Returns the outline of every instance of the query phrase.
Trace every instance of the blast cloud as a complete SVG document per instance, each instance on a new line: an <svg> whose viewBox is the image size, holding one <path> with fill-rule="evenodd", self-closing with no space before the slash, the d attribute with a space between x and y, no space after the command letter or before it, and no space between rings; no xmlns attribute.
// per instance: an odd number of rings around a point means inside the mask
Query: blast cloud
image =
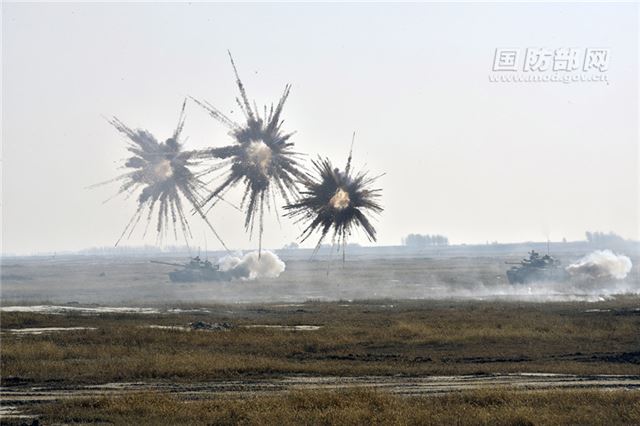
<svg viewBox="0 0 640 426"><path fill-rule="evenodd" d="M186 99L182 106L177 126L172 136L161 142L148 131L141 129L132 129L115 117L109 122L126 137L129 145L127 149L131 155L123 164L126 172L112 180L95 185L93 187L113 182L121 182L118 194L130 194L140 189L137 209L126 226L116 245L126 236L130 236L145 215L147 228L156 216L156 223L157 240L159 243L172 225L175 238L178 238L177 228L181 229L187 244L192 235L185 211L185 203L190 204L206 223L223 246L227 248L224 242L206 217L200 206L203 200L203 195L207 190L204 182L190 168L199 165L201 161L194 151L185 151L180 141L185 119Z"/></svg>
<svg viewBox="0 0 640 426"><path fill-rule="evenodd" d="M320 231L320 237L316 246L316 251L333 228L332 244L337 242L338 247L342 246L343 258L347 237L351 235L353 228L363 228L369 241L376 241L376 231L370 220L369 214L379 214L384 210L378 201L381 190L371 186L378 177L370 177L365 170L355 174L351 170L352 151L350 151L344 171L334 167L329 159L320 157L312 162L316 172L316 176L308 175L303 181L304 189L300 198L295 202L284 207L288 211L287 216L295 218L306 225L300 237L301 241L306 241L316 230Z"/></svg>
<svg viewBox="0 0 640 426"><path fill-rule="evenodd" d="M596 279L612 278L620 280L624 279L630 271L632 267L632 263L628 256L622 255L618 255L609 250L598 250L591 253L565 268L572 276L585 276Z"/></svg>
<svg viewBox="0 0 640 426"><path fill-rule="evenodd" d="M233 278L237 278L245 280L253 280L259 278L277 278L285 269L285 263L274 253L270 251L264 250L260 253L255 250L244 255L240 254L236 256L229 255L219 259L220 270L231 274Z"/></svg>
<svg viewBox="0 0 640 426"><path fill-rule="evenodd" d="M223 181L204 199L203 206L208 205L209 209L229 190L238 185L244 186L244 193L241 204L245 211L245 228L248 232L253 233L254 223L258 224L259 249L261 250L264 213L276 204L276 196L280 195L287 204L298 196L298 183L304 176L302 165L298 163L299 154L293 151L293 143L289 140L293 134L285 132L282 128L282 112L292 86L286 85L278 104L265 107L262 115L255 103L251 104L230 52L229 54L240 95L236 100L247 122L235 122L209 103L193 99L198 104L204 108L215 119L228 127L233 141L231 145L203 150L200 154L200 158L221 161L204 171L203 175L213 173L214 180L219 176Z"/></svg>

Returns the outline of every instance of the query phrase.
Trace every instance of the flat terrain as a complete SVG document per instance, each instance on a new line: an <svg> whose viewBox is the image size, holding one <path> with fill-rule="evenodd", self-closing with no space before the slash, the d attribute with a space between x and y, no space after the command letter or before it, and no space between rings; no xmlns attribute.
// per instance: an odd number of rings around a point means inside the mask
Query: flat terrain
<svg viewBox="0 0 640 426"><path fill-rule="evenodd" d="M640 424L640 304L637 275L616 283L561 283L513 287L503 282L506 257L444 257L417 259L358 259L344 264L287 260L287 270L279 279L177 285L168 282L165 272L146 260L21 260L3 265L3 297L0 315L1 397L1 424L22 424L37 419L43 424L303 424ZM218 329L192 329L191 323L222 324Z"/></svg>
<svg viewBox="0 0 640 426"><path fill-rule="evenodd" d="M149 262L153 260L181 263L188 261L188 257L157 256L153 257L64 256L9 258L2 261L2 304L69 303L138 306L184 303L258 303L384 299L429 299L539 301L599 301L610 295L630 293L640 294L640 247L634 246L621 253L630 257L633 267L626 280L576 281L513 286L508 283L505 272L511 266L504 263L519 261L531 247L525 246L512 252L487 247L480 250L456 246L409 252L400 250L352 251L348 253L347 262L343 264L337 255L311 257L311 252L296 250L279 253L287 268L279 277L252 281L171 283L167 273L180 268ZM564 246L557 243L558 257L566 267L594 249L558 251Z"/></svg>
<svg viewBox="0 0 640 426"><path fill-rule="evenodd" d="M100 408L132 399L141 404L173 404L177 414L183 404L203 404L207 401L226 401L225 409L240 409L245 398L258 398L256 407L276 401L294 401L298 398L317 398L334 402L337 394L350 398L379 399L396 407L396 398L418 398L416 404L447 394L459 395L446 404L466 404L469 398L501 398L505 409L510 399L547 398L547 391L573 398L569 404L586 404L594 398L593 392L607 390L607 397L618 401L609 409L624 409L626 421L639 421L640 387L640 297L628 296L601 302L567 302L543 303L468 301L378 301L253 305L198 305L148 308L140 312L74 305L50 308L48 313L24 312L2 312L0 319L2 326L2 405L15 408L20 415L37 415L55 422L70 422L66 415L77 409L80 422L94 423L96 415L106 422L118 421L108 415L80 409L86 404ZM229 323L231 328L223 330L192 330L190 322ZM281 422L296 423L297 417L284 417ZM315 414L309 413L311 422L319 421ZM364 416L360 421L376 421ZM329 404L332 412L340 408Z"/></svg>

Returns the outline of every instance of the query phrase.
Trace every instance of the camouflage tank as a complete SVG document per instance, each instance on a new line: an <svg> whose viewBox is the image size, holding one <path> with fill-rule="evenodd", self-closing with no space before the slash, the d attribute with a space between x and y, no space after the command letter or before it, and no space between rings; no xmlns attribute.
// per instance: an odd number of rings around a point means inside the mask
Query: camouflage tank
<svg viewBox="0 0 640 426"><path fill-rule="evenodd" d="M529 258L516 263L506 263L513 265L506 273L508 279L511 284L519 284L537 282L562 281L567 279L568 275L564 268L562 268L560 261L547 254L543 256L533 250L529 254Z"/></svg>
<svg viewBox="0 0 640 426"><path fill-rule="evenodd" d="M172 282L196 282L219 281L229 281L233 278L230 273L219 269L219 265L214 265L208 260L201 260L198 255L190 260L190 262L183 264L169 262L151 261L152 263L168 265L179 267L182 268L168 273L169 277Z"/></svg>

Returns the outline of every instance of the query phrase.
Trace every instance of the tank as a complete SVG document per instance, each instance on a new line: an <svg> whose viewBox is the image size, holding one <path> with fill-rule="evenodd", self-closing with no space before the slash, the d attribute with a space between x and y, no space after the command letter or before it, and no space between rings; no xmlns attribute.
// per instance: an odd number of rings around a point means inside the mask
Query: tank
<svg viewBox="0 0 640 426"><path fill-rule="evenodd" d="M506 263L513 265L506 273L508 279L511 284L520 284L536 282L563 281L568 278L568 274L562 266L560 261L547 254L543 256L533 250L529 254L529 258L526 258L519 262L515 263Z"/></svg>
<svg viewBox="0 0 640 426"><path fill-rule="evenodd" d="M175 266L181 268L168 273L169 277L172 282L197 282L220 281L229 281L233 278L230 273L219 269L219 265L211 263L209 260L201 260L199 256L191 258L189 262L184 264L158 261L150 261L153 263Z"/></svg>

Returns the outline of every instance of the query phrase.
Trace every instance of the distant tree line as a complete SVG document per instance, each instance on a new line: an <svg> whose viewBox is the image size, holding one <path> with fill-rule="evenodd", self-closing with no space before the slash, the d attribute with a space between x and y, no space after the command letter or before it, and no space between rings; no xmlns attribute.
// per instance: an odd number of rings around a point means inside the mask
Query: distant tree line
<svg viewBox="0 0 640 426"><path fill-rule="evenodd" d="M432 235L427 234L423 235L419 234L410 234L402 240L403 245L410 247L417 248L421 248L433 246L445 246L449 245L449 241L448 237L441 235L436 234Z"/></svg>
<svg viewBox="0 0 640 426"><path fill-rule="evenodd" d="M607 244L625 242L624 238L619 235L612 232L607 233L601 232L590 232L588 231L585 233L587 241L591 244Z"/></svg>

